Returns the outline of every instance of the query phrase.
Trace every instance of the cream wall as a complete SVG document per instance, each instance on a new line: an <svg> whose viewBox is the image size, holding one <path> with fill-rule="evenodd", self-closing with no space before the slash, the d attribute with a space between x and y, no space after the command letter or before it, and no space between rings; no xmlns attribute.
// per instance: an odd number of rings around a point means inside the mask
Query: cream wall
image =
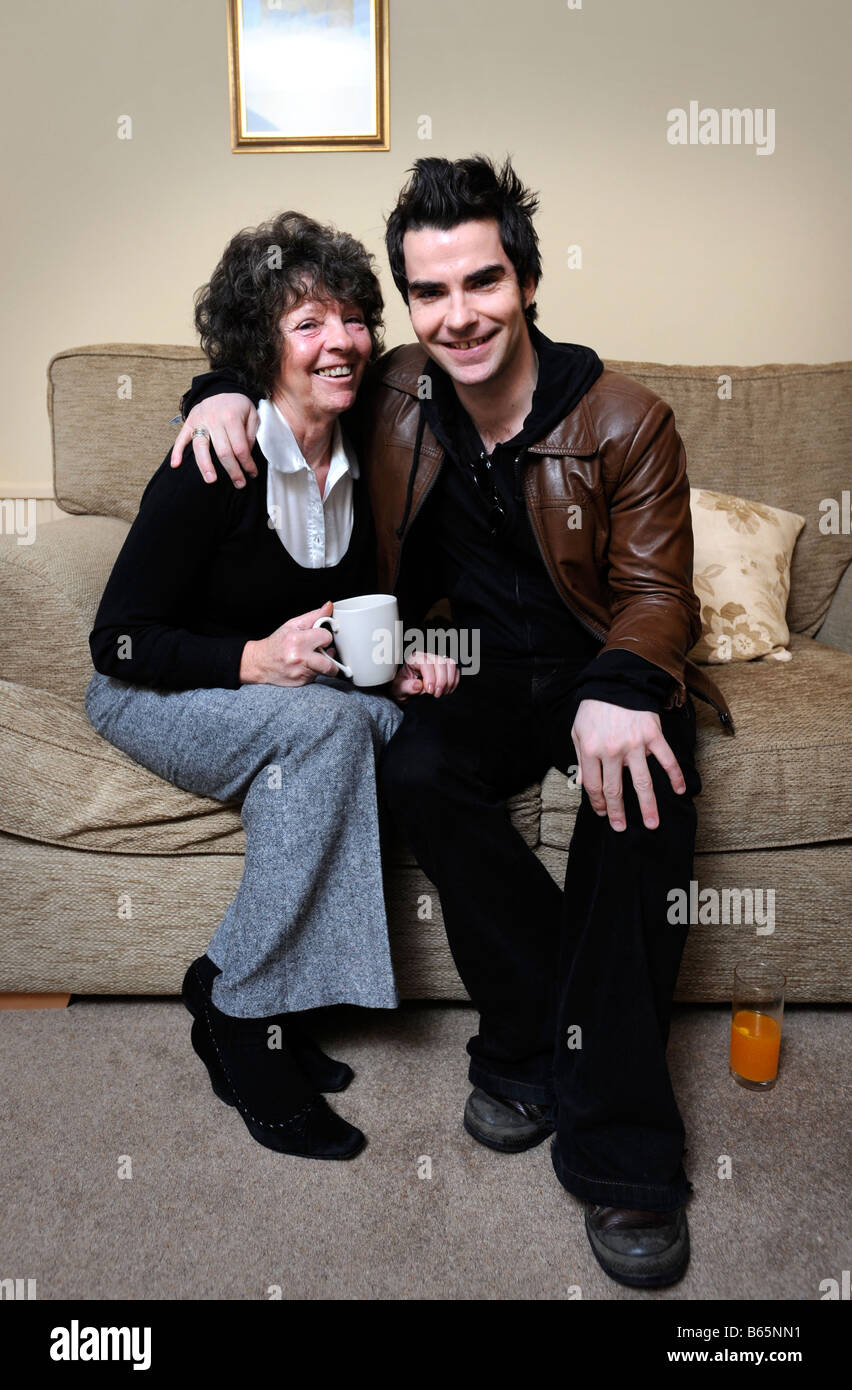
<svg viewBox="0 0 852 1390"><path fill-rule="evenodd" d="M387 153L298 155L230 153L225 0L2 0L4 214L0 260L3 283L3 442L0 495L48 496L51 492L50 449L45 403L45 365L59 348L107 341L194 342L190 301L234 230L289 206L335 221L363 239L378 255L388 302L388 343L409 337L406 315L386 268L381 223L410 163L422 154L511 153L523 178L543 192L539 226L546 270L540 293L541 327L552 336L592 344L603 357L735 365L772 361L829 361L851 357L849 302L848 62L852 9L844 0L584 0L579 10L556 0L391 0L391 150ZM666 112L694 100L711 107L776 108L776 152L760 157L753 147L669 145ZM133 139L117 139L118 117L132 116ZM583 269L567 266L572 244L582 246ZM432 140L418 139L418 120L431 117Z"/></svg>

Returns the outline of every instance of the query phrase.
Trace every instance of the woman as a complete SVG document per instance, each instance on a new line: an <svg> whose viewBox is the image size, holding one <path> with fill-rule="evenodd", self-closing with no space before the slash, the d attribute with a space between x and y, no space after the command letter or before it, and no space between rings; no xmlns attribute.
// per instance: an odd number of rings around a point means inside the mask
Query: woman
<svg viewBox="0 0 852 1390"><path fill-rule="evenodd" d="M281 1152L321 1158L351 1158L365 1137L330 1108L320 1092L344 1089L353 1072L325 1055L293 1014L336 1003L388 1008L397 1005L382 891L375 762L403 716L392 698L347 687L324 651L332 636L312 623L332 611L331 601L374 590L374 533L354 451L338 418L352 406L367 363L380 352L382 297L369 255L356 240L292 211L233 237L208 284L196 295L196 325L211 366L237 362L265 392L254 454L259 473L242 489L206 486L195 468L171 469L168 456L151 480L104 593L89 641L96 670L86 694L86 712L97 731L134 759L184 789L221 800L240 799L247 844L243 879L207 949L187 970L182 996L194 1019L190 1038L219 1097L236 1107L256 1141ZM417 653L389 687L400 702L435 682L434 661ZM444 671L438 685L453 689L458 673Z"/></svg>

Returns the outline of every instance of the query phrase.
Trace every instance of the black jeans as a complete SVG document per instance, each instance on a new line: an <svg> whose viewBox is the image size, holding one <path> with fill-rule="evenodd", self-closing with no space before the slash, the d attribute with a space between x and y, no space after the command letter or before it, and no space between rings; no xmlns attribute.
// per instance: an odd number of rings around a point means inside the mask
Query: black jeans
<svg viewBox="0 0 852 1390"><path fill-rule="evenodd" d="M574 1195L604 1205L665 1211L681 1204L692 1190L682 1168L684 1131L665 1061L671 1002L688 928L667 922L670 890L689 887L697 819L692 799L701 789L694 762L695 716L691 702L662 716L663 732L681 766L688 790L677 796L656 759L649 758L661 823L656 831L644 828L628 771L623 776L627 828L619 833L593 811L584 791L570 847L563 893L509 818L504 800L540 779L551 765L564 771L578 762L570 734L576 707L575 668L539 658L464 674L452 696L412 698L403 723L386 748L380 774L384 798L423 869L438 889L449 943L458 971L480 1016L478 1033L468 1043L470 1080L493 1094L539 1103L556 1103L558 1125L552 1160L561 1183Z"/></svg>

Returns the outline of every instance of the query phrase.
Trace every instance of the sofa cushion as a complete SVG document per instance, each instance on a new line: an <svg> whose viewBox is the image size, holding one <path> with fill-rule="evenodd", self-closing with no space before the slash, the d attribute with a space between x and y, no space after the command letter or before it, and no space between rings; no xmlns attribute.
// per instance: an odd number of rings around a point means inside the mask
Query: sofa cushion
<svg viewBox="0 0 852 1390"><path fill-rule="evenodd" d="M101 596L129 528L128 523L106 516L81 516L38 524L35 544L19 547L14 536L0 535L0 609L4 617L0 627L0 668L6 681L51 691L59 696L82 701L92 670L88 639Z"/></svg>
<svg viewBox="0 0 852 1390"><path fill-rule="evenodd" d="M245 841L238 805L195 796L168 783L112 746L95 731L80 704L49 692L0 681L0 739L4 772L0 801L0 830L18 837L78 849L122 852L127 854L244 853Z"/></svg>
<svg viewBox="0 0 852 1390"><path fill-rule="evenodd" d="M0 754L5 773L0 792L0 831L26 839L83 850L151 855L200 854L244 854L245 842L238 801L224 803L181 790L140 765L100 736L79 704L42 689L35 689L0 680ZM537 845L540 815L540 788L537 783L509 802L513 822L530 845ZM387 845L390 859L413 864L409 849L391 836Z"/></svg>
<svg viewBox="0 0 852 1390"><path fill-rule="evenodd" d="M733 710L738 736L725 737L712 710L696 700L699 723L699 766L704 787L699 806L699 852L768 848L842 840L852 836L852 788L848 774L852 737L848 712L852 673L852 656L796 635L790 641L795 660L788 665L758 662L716 667L714 673ZM0 830L24 838L81 849L147 854L208 853L243 854L245 842L237 803L222 803L183 791L134 762L95 732L80 705L47 692L0 681L0 737L5 774L0 801ZM528 843L546 845L567 848L580 795L563 774L551 769L540 788L536 783L509 801L510 818ZM392 862L413 863L410 851L392 838L388 850Z"/></svg>
<svg viewBox="0 0 852 1390"><path fill-rule="evenodd" d="M849 775L852 734L849 693L852 688L852 656L796 634L791 639L792 663L749 662L713 667L713 675L731 706L736 728L734 739L723 735L714 712L700 700L695 701L698 717L698 764L704 788L698 802L698 852L740 851L840 841L852 837L852 780ZM552 768L542 782L542 844L563 848L568 846L581 793L566 776Z"/></svg>
<svg viewBox="0 0 852 1390"><path fill-rule="evenodd" d="M673 406L677 427L685 445L689 480L693 486L761 500L806 518L793 558L787 620L790 631L814 636L824 618L837 583L852 558L852 534L827 533L819 527L825 516L819 504L831 498L839 505L852 473L852 361L823 364L765 364L747 367L727 365L668 365L607 360L606 366L635 378Z"/></svg>
<svg viewBox="0 0 852 1390"><path fill-rule="evenodd" d="M824 623L817 634L817 641L852 654L852 563L843 575L835 593Z"/></svg>
<svg viewBox="0 0 852 1390"><path fill-rule="evenodd" d="M689 654L694 662L722 663L768 656L788 661L789 631L785 620L793 549L805 519L766 504L725 494L692 488L691 505L695 551L693 583L701 602L702 636Z"/></svg>
<svg viewBox="0 0 852 1390"><path fill-rule="evenodd" d="M52 431L55 493L59 505L68 512L107 515L131 522L135 517L145 486L173 444L178 430L169 421L179 413L180 399L194 375L207 369L208 363L198 347L136 344L105 344L66 350L55 355L48 366L48 406Z"/></svg>

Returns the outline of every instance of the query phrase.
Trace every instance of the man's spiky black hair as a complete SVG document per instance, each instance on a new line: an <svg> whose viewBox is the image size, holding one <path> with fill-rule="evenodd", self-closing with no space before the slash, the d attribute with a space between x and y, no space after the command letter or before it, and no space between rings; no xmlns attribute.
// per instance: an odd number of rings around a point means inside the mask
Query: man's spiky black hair
<svg viewBox="0 0 852 1390"><path fill-rule="evenodd" d="M409 171L410 176L386 222L386 246L393 278L404 299L408 303L408 288L403 251L403 239L406 231L432 227L447 231L465 221L494 219L497 223L502 246L514 268L520 285L531 279L537 288L542 273L538 239L532 220L539 203L538 195L527 188L516 174L509 158L499 169L487 156L476 155L454 161L437 157L419 158ZM533 299L526 311L527 322L534 323L538 312Z"/></svg>

